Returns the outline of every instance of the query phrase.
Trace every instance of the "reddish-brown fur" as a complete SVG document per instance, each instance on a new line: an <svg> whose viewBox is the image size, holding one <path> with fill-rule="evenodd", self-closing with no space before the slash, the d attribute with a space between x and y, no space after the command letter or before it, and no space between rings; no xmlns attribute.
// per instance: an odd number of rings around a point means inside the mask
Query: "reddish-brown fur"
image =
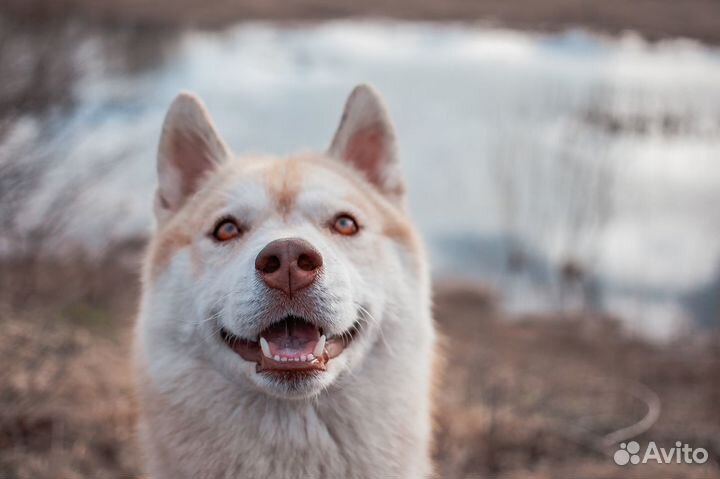
<svg viewBox="0 0 720 479"><path fill-rule="evenodd" d="M338 161L314 154L305 154L282 160L231 160L239 163L243 161L262 161L268 164L261 171L262 179L277 211L285 217L292 209L296 198L301 188L304 175L312 174L312 168L326 168L341 176L354 187L348 192L347 199L380 220L383 234L410 247L412 251L419 251L421 247L417 234L402 211L403 206L392 204L372 185L353 169ZM227 187L228 179L238 171L242 174L242 169L236 164L220 168L209 176L192 199L165 225L161 225L157 234L149 249L150 276L155 277L164 270L170 260L177 252L193 243L193 238L210 232L212 214L223 205L223 189ZM193 271L199 274L202 270L203 262L198 250L192 248L191 255Z"/></svg>

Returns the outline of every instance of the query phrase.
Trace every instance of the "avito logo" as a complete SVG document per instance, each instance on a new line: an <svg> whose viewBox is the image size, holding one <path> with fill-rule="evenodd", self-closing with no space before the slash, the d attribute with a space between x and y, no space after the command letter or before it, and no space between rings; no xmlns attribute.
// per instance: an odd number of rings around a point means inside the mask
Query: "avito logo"
<svg viewBox="0 0 720 479"><path fill-rule="evenodd" d="M641 454L639 442L634 441L627 443L622 443L613 456L615 463L621 466L643 464L650 462L654 462L660 464L667 464L671 463L682 464L703 464L708 461L709 453L703 448L692 448L687 444L683 444L679 441L675 442L675 447L667 448L659 448L655 442L651 441L647 446L643 454Z"/></svg>

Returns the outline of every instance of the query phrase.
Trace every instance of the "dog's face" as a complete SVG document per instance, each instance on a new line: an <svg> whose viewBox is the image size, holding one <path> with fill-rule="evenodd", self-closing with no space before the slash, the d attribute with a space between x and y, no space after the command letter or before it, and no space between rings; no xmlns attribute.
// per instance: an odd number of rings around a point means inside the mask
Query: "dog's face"
<svg viewBox="0 0 720 479"><path fill-rule="evenodd" d="M155 205L159 228L151 248L146 280L148 299L146 309L155 330L182 358L162 357L168 364L189 358L216 369L237 385L249 384L277 397L309 397L332 385L342 374L359 370L378 339L386 311L395 307L398 279L418 277L421 266L415 234L403 215L403 187L396 158L393 131L379 97L368 87L360 86L350 96L339 128L328 152L284 158L233 158L213 127L205 108L193 95L181 94L170 108L163 128L158 159L159 183Z"/></svg>

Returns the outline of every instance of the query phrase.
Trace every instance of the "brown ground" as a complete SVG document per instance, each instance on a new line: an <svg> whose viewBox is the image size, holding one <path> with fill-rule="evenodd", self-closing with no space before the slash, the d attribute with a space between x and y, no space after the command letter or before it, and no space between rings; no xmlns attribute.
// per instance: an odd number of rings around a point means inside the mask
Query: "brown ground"
<svg viewBox="0 0 720 479"><path fill-rule="evenodd" d="M25 19L56 18L76 14L113 23L133 22L145 25L166 25L189 24L206 27L215 27L250 19L289 20L317 20L363 16L435 21L439 20L484 21L513 27L537 30L556 30L579 26L614 33L630 29L639 31L653 39L679 36L696 38L712 43L720 43L720 3L716 0L536 0L511 1L507 0L443 0L370 0L362 2L347 0L306 0L290 2L286 0L258 0L248 1L226 0L53 0L4 0L0 9Z"/></svg>
<svg viewBox="0 0 720 479"><path fill-rule="evenodd" d="M614 322L601 317L523 318L509 319L498 311L490 294L476 286L447 284L438 287L436 305L438 325L445 337L446 366L441 371L442 384L438 412L435 456L440 478L610 479L649 478L699 479L720 477L720 413L716 406L720 398L720 386L716 380L720 359L719 341L687 337L678 344L658 348L623 336ZM78 260L69 265L41 263L2 264L0 279L0 358L0 479L93 479L138 477L138 452L133 441L134 406L128 364L130 334L138 287L134 272L113 259L100 266ZM602 445L603 435L636 422L645 414L645 404L630 395L639 381L661 397L662 413L659 421L638 440L668 446L678 440L711 450L712 463L702 466L640 466L620 468L607 456L614 451Z"/></svg>

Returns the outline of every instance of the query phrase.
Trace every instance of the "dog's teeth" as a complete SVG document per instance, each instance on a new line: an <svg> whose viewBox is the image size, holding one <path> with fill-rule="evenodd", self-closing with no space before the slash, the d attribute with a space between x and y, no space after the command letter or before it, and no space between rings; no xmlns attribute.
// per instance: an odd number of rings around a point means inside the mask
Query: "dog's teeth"
<svg viewBox="0 0 720 479"><path fill-rule="evenodd" d="M278 355L276 355L272 358L276 361L280 361L280 356Z"/></svg>
<svg viewBox="0 0 720 479"><path fill-rule="evenodd" d="M315 357L312 353L308 355L307 356L307 361L311 361L315 359Z"/></svg>
<svg viewBox="0 0 720 479"><path fill-rule="evenodd" d="M302 362L306 362L307 361L307 357L306 355L302 355L300 359L301 359Z"/></svg>
<svg viewBox="0 0 720 479"><path fill-rule="evenodd" d="M294 357L294 362L299 362L300 360L300 358L296 357L295 359Z"/></svg>
<svg viewBox="0 0 720 479"><path fill-rule="evenodd" d="M326 337L323 333L318 341L314 349L313 354L316 357L320 357L323 353L326 341Z"/></svg>
<svg viewBox="0 0 720 479"><path fill-rule="evenodd" d="M287 362L288 360L288 358L286 357L281 357L280 360L282 362Z"/></svg>
<svg viewBox="0 0 720 479"><path fill-rule="evenodd" d="M260 337L260 343L261 349L265 357L271 358L272 356L267 340L263 337Z"/></svg>

